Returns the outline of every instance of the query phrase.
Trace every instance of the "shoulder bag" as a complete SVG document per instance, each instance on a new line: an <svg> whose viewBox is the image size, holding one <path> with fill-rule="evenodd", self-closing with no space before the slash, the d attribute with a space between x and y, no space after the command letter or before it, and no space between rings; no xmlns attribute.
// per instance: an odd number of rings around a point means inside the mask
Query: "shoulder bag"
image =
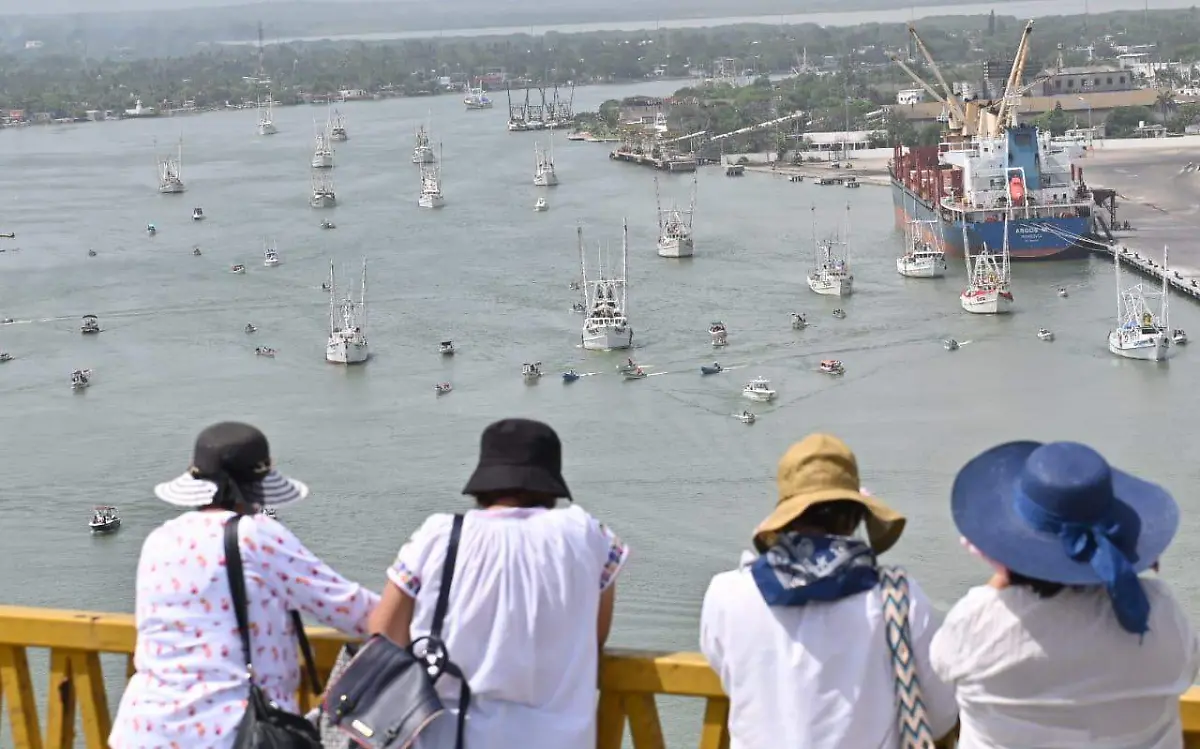
<svg viewBox="0 0 1200 749"><path fill-rule="evenodd" d="M935 744L923 699L914 656L911 647L911 635L909 618L910 600L906 574L903 568L880 566L880 581L887 640L894 669L894 683L898 728L901 749L933 749Z"/></svg>
<svg viewBox="0 0 1200 749"><path fill-rule="evenodd" d="M436 690L436 683L444 674L459 679L461 683L455 748L463 748L465 721L471 698L470 686L460 668L451 661L442 635L464 516L455 514L444 562L441 581L430 634L415 641L408 647L402 647L380 634L368 639L337 680L331 683L325 694L323 711L330 721L347 733L359 745L373 749L410 748L420 733L446 710Z"/></svg>
<svg viewBox="0 0 1200 749"><path fill-rule="evenodd" d="M224 527L224 542L227 574L249 681L249 696L244 714L236 733L233 749L321 749L320 735L312 724L302 716L285 711L269 700L254 680L245 578L238 538L238 526L241 516L236 515L227 521ZM298 613L291 610L292 623L305 661L307 674L316 693L321 691L310 647Z"/></svg>

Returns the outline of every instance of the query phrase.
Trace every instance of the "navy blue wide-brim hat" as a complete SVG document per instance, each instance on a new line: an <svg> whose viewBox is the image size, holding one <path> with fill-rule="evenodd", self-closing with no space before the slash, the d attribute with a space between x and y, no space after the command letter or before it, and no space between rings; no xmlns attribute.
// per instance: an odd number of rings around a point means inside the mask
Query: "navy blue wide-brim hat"
<svg viewBox="0 0 1200 749"><path fill-rule="evenodd" d="M1016 441L993 447L968 462L958 473L953 484L951 503L954 522L960 533L986 557L1012 571L1034 579L1069 585L1088 585L1104 583L1087 559L1073 560L1059 534L1037 527L1029 518L1053 516L1056 522L1103 525L1115 529L1113 540L1126 555L1134 570L1139 573L1151 567L1168 547L1179 526L1179 511L1176 502L1164 488L1109 466L1097 452L1082 444L1066 442L1045 444L1032 441Z"/></svg>

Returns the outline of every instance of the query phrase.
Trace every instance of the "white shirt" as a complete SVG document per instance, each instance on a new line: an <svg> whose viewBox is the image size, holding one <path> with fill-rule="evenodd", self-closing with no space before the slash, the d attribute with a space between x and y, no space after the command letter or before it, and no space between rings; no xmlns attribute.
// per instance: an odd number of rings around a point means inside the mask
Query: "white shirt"
<svg viewBox="0 0 1200 749"><path fill-rule="evenodd" d="M628 555L627 547L582 508L573 505L563 509L513 508L466 512L443 631L451 661L462 669L472 690L464 742L469 749L569 749L595 746L595 721L598 662L597 621L600 593L614 582ZM430 517L402 548L388 572L388 578L416 601L410 632L414 639L427 635L432 623L453 515L437 514ZM453 747L460 682L447 676L438 681L438 690L449 711L419 736L418 747Z"/></svg>
<svg viewBox="0 0 1200 749"><path fill-rule="evenodd" d="M998 590L988 586L974 587L952 608L932 645L933 666L942 678L956 684L962 724L958 749L1182 749L1179 697L1192 685L1200 665L1197 635L1163 581L1145 577L1141 581L1151 605L1149 631L1143 639L1120 628L1103 588L1067 589L1045 600L1024 586Z"/></svg>
<svg viewBox="0 0 1200 749"><path fill-rule="evenodd" d="M731 703L729 721L732 749L895 749L899 747L893 668L878 587L834 602L815 602L793 607L768 607L746 566L756 555L746 553L741 568L714 576L703 601L700 628L700 648L718 675ZM956 717L953 689L936 678L929 665L928 648L939 618L918 584L909 578L911 639L924 701L935 739L952 730Z"/></svg>
<svg viewBox="0 0 1200 749"><path fill-rule="evenodd" d="M223 527L231 512L194 512L172 519L150 533L143 546L137 573L135 674L126 686L109 740L112 749L145 749L175 747L231 748L236 729L244 713L248 692L245 664L226 574ZM368 615L378 602L378 595L343 578L318 559L283 525L265 515L244 516L239 523L240 552L243 560L255 681L269 699L294 712L300 676L297 646L288 611L297 610L346 633L365 636Z"/></svg>

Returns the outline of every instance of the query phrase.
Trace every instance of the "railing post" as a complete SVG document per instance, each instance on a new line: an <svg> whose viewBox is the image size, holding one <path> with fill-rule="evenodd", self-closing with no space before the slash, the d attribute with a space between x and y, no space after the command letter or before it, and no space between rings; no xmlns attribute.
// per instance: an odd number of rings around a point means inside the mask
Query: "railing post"
<svg viewBox="0 0 1200 749"><path fill-rule="evenodd" d="M597 749L621 749L626 718L624 706L620 695L618 693L601 690L597 708Z"/></svg>
<svg viewBox="0 0 1200 749"><path fill-rule="evenodd" d="M71 677L71 661L68 651L54 647L50 653L47 726L46 745L47 749L73 749L75 735L75 692Z"/></svg>
<svg viewBox="0 0 1200 749"><path fill-rule="evenodd" d="M706 700L705 712L702 725L699 749L728 749L730 742L728 727L728 721L730 706L729 699L722 697L711 697Z"/></svg>
<svg viewBox="0 0 1200 749"><path fill-rule="evenodd" d="M0 645L0 699L7 698L12 738L15 749L42 749L42 739L26 653L24 647Z"/></svg>

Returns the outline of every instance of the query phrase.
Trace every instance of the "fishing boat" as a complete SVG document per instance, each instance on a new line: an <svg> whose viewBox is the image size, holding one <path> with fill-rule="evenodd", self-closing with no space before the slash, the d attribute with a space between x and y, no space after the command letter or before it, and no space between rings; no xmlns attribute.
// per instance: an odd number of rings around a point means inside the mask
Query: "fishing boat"
<svg viewBox="0 0 1200 749"><path fill-rule="evenodd" d="M273 97L270 89L268 86L265 103L260 97L256 102L258 119L257 130L259 135L264 136L276 134L278 130L273 121Z"/></svg>
<svg viewBox="0 0 1200 749"><path fill-rule="evenodd" d="M1053 332L1048 329L1044 328L1040 328L1037 333L1037 336L1039 340L1047 342L1053 341L1055 336Z"/></svg>
<svg viewBox="0 0 1200 749"><path fill-rule="evenodd" d="M717 362L715 362L710 366L703 365L700 367L702 375L709 375L721 373L725 369Z"/></svg>
<svg viewBox="0 0 1200 749"><path fill-rule="evenodd" d="M16 321L12 318L2 318L4 319L0 319L0 324L5 324L3 325L12 324Z"/></svg>
<svg viewBox="0 0 1200 749"><path fill-rule="evenodd" d="M540 360L539 362L525 363L522 366L522 377L528 382L537 380L543 376Z"/></svg>
<svg viewBox="0 0 1200 749"><path fill-rule="evenodd" d="M323 220L320 225L320 228L326 230L332 229L336 229L336 225L331 221L327 220Z"/></svg>
<svg viewBox="0 0 1200 749"><path fill-rule="evenodd" d="M569 383L574 382L580 379L580 374L573 369L571 369L562 373L562 378L564 383Z"/></svg>
<svg viewBox="0 0 1200 749"><path fill-rule="evenodd" d="M314 150L311 161L311 167L315 169L328 169L333 167L333 151L330 142L330 133L326 130L322 130L315 133L315 139Z"/></svg>
<svg viewBox="0 0 1200 749"><path fill-rule="evenodd" d="M828 238L816 241L815 205L813 209L813 237L817 259L816 266L807 277L809 287L817 294L835 296L849 296L853 290L853 277L848 266L849 242L849 205L847 205L846 224L844 239Z"/></svg>
<svg viewBox="0 0 1200 749"><path fill-rule="evenodd" d="M257 356L267 357L270 358L274 358L276 354L275 348L267 347L256 347L255 352Z"/></svg>
<svg viewBox="0 0 1200 749"><path fill-rule="evenodd" d="M859 188L862 184L853 176L848 176L843 181L843 186L846 188Z"/></svg>
<svg viewBox="0 0 1200 749"><path fill-rule="evenodd" d="M978 314L1000 314L1010 312L1014 302L1011 285L1010 256L1008 246L1008 233L1005 229L1002 251L999 261L990 253L986 243L973 260L969 251L965 256L970 286L959 295L962 308L968 312ZM961 231L966 232L965 224Z"/></svg>
<svg viewBox="0 0 1200 749"><path fill-rule="evenodd" d="M486 94L482 86L482 81L480 81L478 86L472 86L465 84L465 88L464 105L468 111L490 109L493 107L493 102Z"/></svg>
<svg viewBox="0 0 1200 749"><path fill-rule="evenodd" d="M625 362L617 365L616 369L618 373L624 373L632 371L638 368L638 366L632 358L628 358Z"/></svg>
<svg viewBox="0 0 1200 749"><path fill-rule="evenodd" d="M1065 298L1069 296L1068 291L1065 287L1058 287L1057 293L1060 298Z"/></svg>
<svg viewBox="0 0 1200 749"><path fill-rule="evenodd" d="M192 221L201 221L205 219L205 215L201 207L197 207L193 209L192 216Z"/></svg>
<svg viewBox="0 0 1200 749"><path fill-rule="evenodd" d="M422 208L437 209L444 207L445 200L441 185L440 174L440 164L435 162L425 162L420 165L420 191L418 199L418 206Z"/></svg>
<svg viewBox="0 0 1200 749"><path fill-rule="evenodd" d="M581 302L577 302L572 304L571 311L574 313L582 313L586 311L586 306Z"/></svg>
<svg viewBox="0 0 1200 749"><path fill-rule="evenodd" d="M548 210L548 203L544 197L539 197L536 201L533 210L539 212L543 212Z"/></svg>
<svg viewBox="0 0 1200 749"><path fill-rule="evenodd" d="M360 297L356 303L348 293L344 299L338 300L333 261L330 265L329 290L330 294L329 313L329 334L326 353L326 360L331 363L351 365L367 361L370 353L366 334L367 320L367 309L365 299L367 280L366 258L362 262L362 273Z"/></svg>
<svg viewBox="0 0 1200 749"><path fill-rule="evenodd" d="M119 529L121 525L121 521L117 507L111 506L98 506L93 509L93 514L89 524L90 531L94 534L105 534L114 532Z"/></svg>
<svg viewBox="0 0 1200 749"><path fill-rule="evenodd" d="M82 334L97 334L102 331L96 315L84 315L82 318L81 328L80 329Z"/></svg>
<svg viewBox="0 0 1200 749"><path fill-rule="evenodd" d="M559 184L553 160L553 134L551 133L548 151L543 151L539 143L535 143L535 170L533 180L535 186L544 187L555 186Z"/></svg>
<svg viewBox="0 0 1200 749"><path fill-rule="evenodd" d="M243 330L247 334L252 334L258 330L257 326L256 326L251 323L247 323Z"/></svg>
<svg viewBox="0 0 1200 749"><path fill-rule="evenodd" d="M940 229L937 221L911 221L906 224L905 253L896 260L897 272L902 276L914 278L936 278L944 276L947 269L947 263L944 251L938 248L936 244L925 237Z"/></svg>
<svg viewBox="0 0 1200 749"><path fill-rule="evenodd" d="M277 518L277 510L272 507L264 507L260 507L259 514L273 519Z"/></svg>
<svg viewBox="0 0 1200 749"><path fill-rule="evenodd" d="M246 270L245 265L241 264L236 264L231 267L230 272L234 274L244 274Z"/></svg>
<svg viewBox="0 0 1200 749"><path fill-rule="evenodd" d="M1114 263L1117 291L1117 327L1109 332L1108 346L1111 353L1125 358L1154 361L1164 361L1171 356L1172 337L1169 331L1168 302L1167 250L1164 246L1163 283L1161 294L1161 308L1158 316L1154 315L1148 305L1140 282L1129 289L1121 289L1120 252L1114 253Z"/></svg>
<svg viewBox="0 0 1200 749"><path fill-rule="evenodd" d="M195 256L200 256L203 254L198 246L193 248L192 255Z"/></svg>
<svg viewBox="0 0 1200 749"><path fill-rule="evenodd" d="M451 383L448 382L436 383L434 387L436 395L441 395L449 393L453 389Z"/></svg>
<svg viewBox="0 0 1200 749"><path fill-rule="evenodd" d="M12 355L7 352L0 351L0 363L8 362L13 359Z"/></svg>
<svg viewBox="0 0 1200 749"><path fill-rule="evenodd" d="M840 308L832 310L831 314L834 318L839 319L846 319L846 312Z"/></svg>
<svg viewBox="0 0 1200 749"><path fill-rule="evenodd" d="M1177 345L1184 345L1189 341L1186 332L1182 329L1175 329L1172 333L1172 342Z"/></svg>
<svg viewBox="0 0 1200 749"><path fill-rule="evenodd" d="M314 208L330 208L335 207L337 202L332 177L327 171L316 171L312 173L310 205Z"/></svg>
<svg viewBox="0 0 1200 749"><path fill-rule="evenodd" d="M756 420L756 415L748 411L744 411L739 414L734 414L734 417L745 424L753 424Z"/></svg>
<svg viewBox="0 0 1200 749"><path fill-rule="evenodd" d="M89 249L87 253L88 257L96 257L97 255L96 251L93 249Z"/></svg>
<svg viewBox="0 0 1200 749"><path fill-rule="evenodd" d="M186 190L181 177L182 171L182 137L177 147L177 153L176 157L166 156L160 156L157 160L157 166L159 181L159 192L163 194L181 194Z"/></svg>
<svg viewBox="0 0 1200 749"><path fill-rule="evenodd" d="M806 316L793 312L791 315L791 327L795 330L804 329L808 325Z"/></svg>
<svg viewBox="0 0 1200 749"><path fill-rule="evenodd" d="M582 347L586 350L605 350L626 349L632 347L633 331L627 316L628 308L627 284L628 238L627 222L623 222L622 255L621 274L615 277L606 267L604 254L598 251L599 260L598 277L589 283L588 279L582 227L577 227L577 233L581 264L583 302L586 310L581 336Z"/></svg>
<svg viewBox="0 0 1200 749"><path fill-rule="evenodd" d="M420 125L416 131L415 136L415 142L411 160L415 164L427 164L434 163L437 159L436 155L430 141L425 125Z"/></svg>
<svg viewBox="0 0 1200 749"><path fill-rule="evenodd" d="M631 371L622 372L623 379L627 381L642 379L647 377L647 373L640 367L637 367Z"/></svg>
<svg viewBox="0 0 1200 749"><path fill-rule="evenodd" d="M331 115L328 129L330 134L329 137L332 142L343 142L348 140L348 133L345 124L344 116L339 111L335 109Z"/></svg>
<svg viewBox="0 0 1200 749"><path fill-rule="evenodd" d="M948 351L955 351L959 349L960 345L956 339L951 338L943 341L944 348Z"/></svg>
<svg viewBox="0 0 1200 749"><path fill-rule="evenodd" d="M152 224L147 224L146 230L148 235L153 236L157 233L157 229L155 225L151 223Z"/></svg>
<svg viewBox="0 0 1200 749"><path fill-rule="evenodd" d="M770 381L762 377L758 377L750 381L743 389L743 396L753 401L768 402L774 399L777 393L770 386Z"/></svg>
<svg viewBox="0 0 1200 749"><path fill-rule="evenodd" d="M728 344L727 337L727 329L724 323L719 321L715 321L710 324L709 331L713 348L723 347Z"/></svg>
<svg viewBox="0 0 1200 749"><path fill-rule="evenodd" d="M843 363L839 360L825 360L819 363L819 372L830 375L842 375L846 372Z"/></svg>
<svg viewBox="0 0 1200 749"><path fill-rule="evenodd" d="M439 348L439 353L444 356L455 355L456 350L452 341L448 340L440 341Z"/></svg>
<svg viewBox="0 0 1200 749"><path fill-rule="evenodd" d="M697 188L696 177L693 173L692 192L690 202L686 211L678 209L673 202L669 209L664 209L661 202L657 174L654 179L656 203L659 227L659 234L657 244L657 253L660 257L673 258L691 257L694 253L693 220Z"/></svg>
<svg viewBox="0 0 1200 749"><path fill-rule="evenodd" d="M269 267L277 266L280 262L280 258L278 252L274 239L264 243L264 266Z"/></svg>
<svg viewBox="0 0 1200 749"><path fill-rule="evenodd" d="M73 370L71 378L71 387L76 390L81 390L89 387L92 375L91 369Z"/></svg>

